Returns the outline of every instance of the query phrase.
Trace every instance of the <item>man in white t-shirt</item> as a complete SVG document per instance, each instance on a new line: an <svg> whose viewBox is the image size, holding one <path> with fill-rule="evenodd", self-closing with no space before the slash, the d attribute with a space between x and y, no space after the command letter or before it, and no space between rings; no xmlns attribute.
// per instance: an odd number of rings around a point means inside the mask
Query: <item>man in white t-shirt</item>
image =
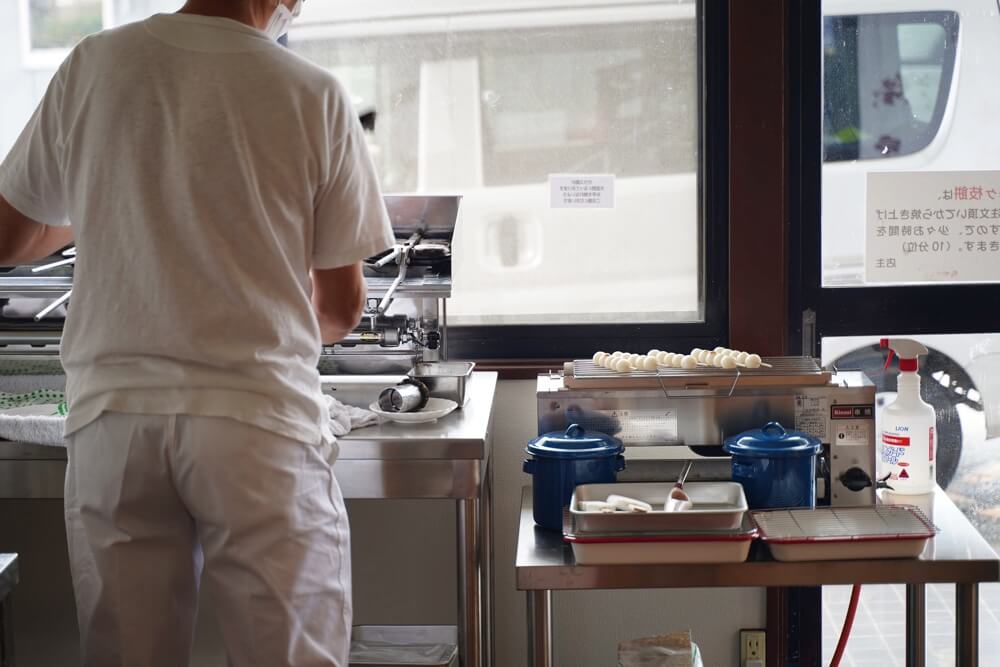
<svg viewBox="0 0 1000 667"><path fill-rule="evenodd" d="M181 666L189 660L197 596L203 565L232 665L346 665L351 621L349 531L341 493L331 468L335 449L316 368L322 341L338 341L358 323L366 294L360 261L392 245L392 234L359 123L346 94L329 74L276 44L302 0L191 0L179 11L84 38L59 68L33 117L0 168L0 265L39 260L75 240L78 257L62 348L69 404L66 521L85 665Z"/></svg>

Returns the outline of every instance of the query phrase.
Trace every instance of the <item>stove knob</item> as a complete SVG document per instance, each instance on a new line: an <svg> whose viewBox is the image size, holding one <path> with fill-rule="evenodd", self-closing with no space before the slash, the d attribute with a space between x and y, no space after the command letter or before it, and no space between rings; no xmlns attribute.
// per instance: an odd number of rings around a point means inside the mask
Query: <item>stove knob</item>
<svg viewBox="0 0 1000 667"><path fill-rule="evenodd" d="M855 492L859 492L866 488L871 487L873 483L871 478L867 472L858 467L854 467L849 469L839 477L839 481L848 489Z"/></svg>
<svg viewBox="0 0 1000 667"><path fill-rule="evenodd" d="M440 344L441 337L439 332L435 331L429 331L426 336L426 347L430 350L437 350Z"/></svg>

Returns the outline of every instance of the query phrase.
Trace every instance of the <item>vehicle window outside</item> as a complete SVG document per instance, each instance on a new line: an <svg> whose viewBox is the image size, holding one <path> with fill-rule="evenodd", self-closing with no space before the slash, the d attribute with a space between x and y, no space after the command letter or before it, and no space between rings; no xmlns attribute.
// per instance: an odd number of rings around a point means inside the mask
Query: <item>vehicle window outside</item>
<svg viewBox="0 0 1000 667"><path fill-rule="evenodd" d="M914 14L888 14L828 16L824 19L824 135L826 161L893 158L914 153L929 145L939 129L955 54L957 15L950 12L926 12Z"/></svg>
<svg viewBox="0 0 1000 667"><path fill-rule="evenodd" d="M378 120L369 141L385 191L449 192L464 196L454 252L454 297L449 304L449 322L460 324L527 324L700 321L703 317L698 179L698 56L694 2L658 3L609 2L616 11L597 22L591 10L564 7L554 13L545 1L529 11L509 11L498 1L493 14L477 1L475 11L448 14L433 29L407 11L362 21L352 8L350 19L339 23L329 10L307 3L289 41L290 47L339 76L360 110L375 109ZM549 177L553 174L612 174L615 178L614 209L560 209L551 207Z"/></svg>
<svg viewBox="0 0 1000 667"><path fill-rule="evenodd" d="M857 14L857 4L825 0L823 31L823 123L822 278L824 287L865 286L866 180L870 171L955 171L996 169L1000 158L982 142L983 130L992 126L992 113L982 113L994 102L976 79L995 49L1000 27L996 3L989 0L964 2L961 6L981 8L969 11L890 11L883 3ZM960 57L959 49L976 49Z"/></svg>
<svg viewBox="0 0 1000 667"><path fill-rule="evenodd" d="M103 0L27 0L29 10L30 42L32 49L68 49L86 35L99 31L103 26Z"/></svg>

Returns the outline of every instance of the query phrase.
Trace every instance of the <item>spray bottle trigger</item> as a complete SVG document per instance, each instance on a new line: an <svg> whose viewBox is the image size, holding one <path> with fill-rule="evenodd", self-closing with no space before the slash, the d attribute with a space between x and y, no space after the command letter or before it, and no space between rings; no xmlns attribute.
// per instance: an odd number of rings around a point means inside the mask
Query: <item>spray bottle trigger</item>
<svg viewBox="0 0 1000 667"><path fill-rule="evenodd" d="M893 348L888 348L889 350L883 370L887 370L889 367L893 358L894 352Z"/></svg>
<svg viewBox="0 0 1000 667"><path fill-rule="evenodd" d="M891 473L887 473L884 477L876 480L876 489L886 489L892 491L896 490L887 483L891 476Z"/></svg>

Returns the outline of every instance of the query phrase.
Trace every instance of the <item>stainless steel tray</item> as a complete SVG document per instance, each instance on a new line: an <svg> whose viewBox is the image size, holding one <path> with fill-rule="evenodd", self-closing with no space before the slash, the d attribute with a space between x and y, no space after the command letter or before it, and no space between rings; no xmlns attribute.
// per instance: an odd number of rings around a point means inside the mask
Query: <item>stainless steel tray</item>
<svg viewBox="0 0 1000 667"><path fill-rule="evenodd" d="M457 628L453 626L355 626L352 632L351 650L348 667L419 667L454 667L458 666L457 647Z"/></svg>
<svg viewBox="0 0 1000 667"><path fill-rule="evenodd" d="M747 559L752 542L758 536L758 529L745 513L739 530L733 531L610 533L603 534L570 532L576 528L568 525L564 540L572 545L575 561L580 565L614 564L701 563L743 562Z"/></svg>
<svg viewBox="0 0 1000 667"><path fill-rule="evenodd" d="M662 511L665 503L673 486L673 482L645 482L583 485L576 487L570 503L570 509L577 533L651 533L675 531L731 531L739 529L748 506L742 486L735 482L692 482L684 484L684 488L694 504L693 509L677 512ZM648 502L655 510L648 513L615 512L611 513L579 510L581 501L604 501L612 493Z"/></svg>
<svg viewBox="0 0 1000 667"><path fill-rule="evenodd" d="M460 408L464 406L466 385L475 367L475 362L453 361L444 362L421 362L416 364L409 375L425 384L429 390L432 397L443 398L455 401Z"/></svg>

